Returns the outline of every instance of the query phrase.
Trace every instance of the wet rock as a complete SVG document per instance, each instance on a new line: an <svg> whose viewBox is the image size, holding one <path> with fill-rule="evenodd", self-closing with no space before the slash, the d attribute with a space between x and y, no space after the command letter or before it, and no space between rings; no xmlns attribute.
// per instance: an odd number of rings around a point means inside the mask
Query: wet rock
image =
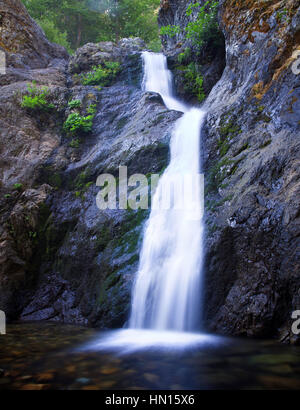
<svg viewBox="0 0 300 410"><path fill-rule="evenodd" d="M48 42L41 30L29 16L20 1L1 2L0 11L4 18L4 28L0 34L0 48L5 48L8 66L6 75L0 76L0 173L1 177L0 194L1 211L0 216L0 309L5 311L9 320L39 321L43 320L106 327L122 327L128 316L132 282L137 269L142 230L147 211L114 210L100 211L96 204L96 178L102 173L111 173L118 178L119 166L128 166L128 177L135 173L160 173L168 163L170 137L174 123L182 114L167 110L160 96L154 93L142 93L141 86L143 73L141 53L145 46L141 38L123 39L116 43L104 42L82 46L70 59L64 49ZM89 106L97 106L92 132L68 136L63 129L63 123L72 111L68 104L69 100L79 100L82 113L86 115ZM116 79L107 87L82 86L79 75L106 61L119 61L121 70ZM54 108L46 112L27 110L21 107L22 96L33 81L39 86L48 86L48 97ZM12 50L11 38L15 39L16 48Z"/></svg>

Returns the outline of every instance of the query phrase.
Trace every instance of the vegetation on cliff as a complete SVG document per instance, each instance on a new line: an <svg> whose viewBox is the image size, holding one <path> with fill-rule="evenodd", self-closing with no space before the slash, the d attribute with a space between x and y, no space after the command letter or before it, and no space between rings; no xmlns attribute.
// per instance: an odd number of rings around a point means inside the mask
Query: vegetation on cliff
<svg viewBox="0 0 300 410"><path fill-rule="evenodd" d="M35 82L32 84L28 84L27 89L27 93L22 97L21 106L23 108L25 108L32 111L41 110L46 111L54 108L54 105L48 101L49 91L50 90L46 87L38 88Z"/></svg>
<svg viewBox="0 0 300 410"><path fill-rule="evenodd" d="M103 63L102 65L94 66L91 71L86 74L82 75L81 79L82 85L95 85L104 86L109 84L116 76L120 70L120 63L116 62L108 62Z"/></svg>
<svg viewBox="0 0 300 410"><path fill-rule="evenodd" d="M180 93L185 99L200 103L206 98L216 80L213 80L208 85L208 79L211 75L207 75L206 70L210 70L209 66L218 66L216 76L217 77L223 72L223 58L224 38L219 27L218 17L219 3L220 2L213 0L199 2L191 1L186 1L186 6L182 11L184 18L181 24L173 25L167 24L171 18L160 18L160 32L163 42L165 48L169 48L171 42L177 60L175 63L175 82L180 89ZM220 61L214 64L213 62L219 55ZM180 50L179 54L175 50Z"/></svg>
<svg viewBox="0 0 300 410"><path fill-rule="evenodd" d="M183 28L177 25L172 25L162 26L160 31L161 35L167 35L172 37L181 32L185 32L186 38L191 40L194 47L199 51L205 45L211 43L212 45L219 42L220 38L220 31L217 17L219 4L219 1L208 0L202 6L200 2L190 3L186 10L186 16L191 17L194 13L196 17L189 22L185 28Z"/></svg>

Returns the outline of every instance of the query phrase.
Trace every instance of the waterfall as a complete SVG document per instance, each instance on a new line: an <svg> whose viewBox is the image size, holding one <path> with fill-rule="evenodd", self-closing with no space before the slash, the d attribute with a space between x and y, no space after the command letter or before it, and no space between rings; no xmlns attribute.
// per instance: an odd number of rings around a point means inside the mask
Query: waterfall
<svg viewBox="0 0 300 410"><path fill-rule="evenodd" d="M189 108L174 97L172 90L172 76L167 67L166 56L145 51L143 55L144 67L144 77L143 86L145 90L160 93L167 108L184 112L183 117L178 120L172 135L170 145L170 163L160 180L153 199L151 212L146 227L141 251L139 268L133 291L131 314L129 324L129 328L142 329L188 331L195 330L200 316L200 312L203 224L202 220L203 206L200 194L195 199L195 193L190 190L184 191L184 199L179 195L173 195L170 209L164 209L161 204L165 189L178 181L180 176L188 175L195 179L199 176L200 168L200 132L206 113L196 108Z"/></svg>
<svg viewBox="0 0 300 410"><path fill-rule="evenodd" d="M140 264L133 289L131 314L128 328L110 332L104 337L98 338L83 348L83 350L113 350L121 354L127 354L138 350L158 347L160 349L178 349L209 344L220 343L219 338L201 333L194 333L198 328L201 311L201 285L203 238L203 204L198 190L185 190L183 208L181 198L173 194L170 207L166 208L160 206L165 193L165 188L171 181L177 185L179 177L185 175L197 177L200 169L200 134L205 115L202 110L188 107L175 98L172 92L172 76L167 67L166 58L161 54L143 52L144 76L143 87L145 91L157 92L161 95L167 107L185 113L175 124L170 143L171 156L169 165L160 179L153 198L150 216L146 224L140 258Z"/></svg>

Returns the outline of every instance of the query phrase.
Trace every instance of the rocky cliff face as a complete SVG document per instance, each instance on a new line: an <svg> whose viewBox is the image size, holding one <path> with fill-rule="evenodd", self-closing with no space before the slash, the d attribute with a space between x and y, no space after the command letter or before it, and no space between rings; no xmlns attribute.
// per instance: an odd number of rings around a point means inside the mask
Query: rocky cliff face
<svg viewBox="0 0 300 410"><path fill-rule="evenodd" d="M28 15L19 1L4 0L0 4L0 50L5 52L7 65L6 75L0 75L0 134L1 176L0 195L1 199L0 258L0 309L6 312L8 319L37 320L53 320L109 327L122 326L127 319L133 275L137 267L140 237L147 211L100 211L96 205L96 178L102 173L111 173L117 177L120 164L128 166L128 174L160 172L168 162L168 144L173 123L181 114L166 109L159 95L141 92L142 68L141 51L145 46L140 39L121 40L117 45L110 43L86 44L71 59L63 48L49 43L41 30ZM67 102L72 100L80 100L82 115L92 105L97 107L92 132L79 134L72 139L63 132L63 124L70 112ZM80 75L105 61L112 61L121 63L121 70L116 79L107 87L82 86ZM21 107L22 95L26 94L28 82L39 87L48 86L48 100L53 105L49 111L29 110Z"/></svg>
<svg viewBox="0 0 300 410"><path fill-rule="evenodd" d="M295 51L300 49L300 10L298 1L240 1L222 0L220 4L219 20L226 42L226 66L222 76L211 91L205 104L207 112L207 121L203 135L203 165L206 176L206 218L207 232L205 269L206 277L204 305L206 328L220 333L260 337L275 336L284 341L296 343L299 339L291 332L291 313L300 308L299 248L299 195L300 191L299 174L299 144L300 76L293 73L292 67L296 60ZM183 6L189 1L164 1L160 14L161 24L187 24ZM170 53L177 44L164 43ZM173 19L175 6L178 5L178 11Z"/></svg>

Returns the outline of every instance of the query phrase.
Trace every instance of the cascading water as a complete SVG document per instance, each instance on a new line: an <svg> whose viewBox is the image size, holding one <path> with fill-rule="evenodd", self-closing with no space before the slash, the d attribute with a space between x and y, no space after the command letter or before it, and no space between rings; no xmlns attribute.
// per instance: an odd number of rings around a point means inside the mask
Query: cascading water
<svg viewBox="0 0 300 410"><path fill-rule="evenodd" d="M170 147L171 155L170 163L160 180L153 198L151 213L146 226L140 258L140 264L133 291L131 316L129 322L129 328L110 333L106 338L98 340L85 347L85 350L99 350L112 349L122 353L128 353L140 349L157 347L161 348L182 348L219 341L217 337L191 332L196 330L200 315L203 225L202 220L203 209L201 195L190 189L184 191L184 198L172 194L169 208L162 207L165 187L177 181L178 176L187 175L197 180L200 168L200 132L206 114L202 110L188 107L173 96L172 89L172 78L164 55L147 52L143 52L144 76L143 86L145 91L157 92L161 95L167 108L180 111L185 114L177 121L171 139Z"/></svg>
<svg viewBox="0 0 300 410"><path fill-rule="evenodd" d="M188 107L173 96L172 75L170 71L168 70L166 57L162 54L158 54L149 52L143 52L142 56L144 64L144 72L143 87L144 91L147 91L159 93L162 97L167 108L184 112L188 111Z"/></svg>
<svg viewBox="0 0 300 410"><path fill-rule="evenodd" d="M160 180L153 199L151 214L146 227L140 260L139 270L134 288L130 324L130 328L145 328L161 330L167 330L190 331L195 329L199 315L199 306L201 279L202 247L203 226L201 221L202 211L201 197L195 199L191 190L185 194L185 198L175 194L170 209L162 209L161 200L164 194L163 190L172 185L172 181L176 181L180 175L188 175L196 180L200 170L200 144L199 140L201 127L205 116L204 112L196 108L189 109L172 96L172 78L164 55L144 52L143 57L145 70L144 85L145 91L159 92L168 108L185 112L182 118L177 121L171 140L171 156L170 163ZM186 206L182 207L183 199ZM187 206L193 203L193 207Z"/></svg>

